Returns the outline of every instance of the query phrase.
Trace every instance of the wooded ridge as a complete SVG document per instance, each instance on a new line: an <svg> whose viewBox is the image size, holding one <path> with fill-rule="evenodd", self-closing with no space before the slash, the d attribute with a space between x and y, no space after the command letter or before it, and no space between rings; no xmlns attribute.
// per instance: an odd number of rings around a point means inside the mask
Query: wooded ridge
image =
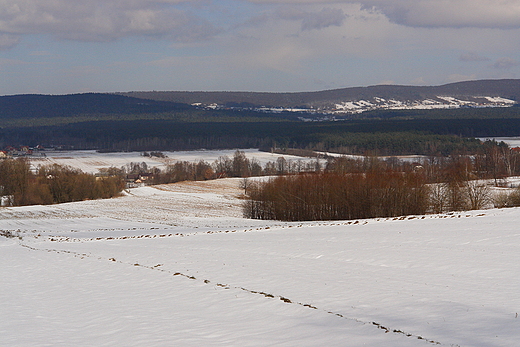
<svg viewBox="0 0 520 347"><path fill-rule="evenodd" d="M415 154L429 155L474 152L480 144L467 138L481 137L520 136L520 107L413 109L388 110L384 109L348 115L345 121L333 121L335 117L314 115L310 122L308 113L290 112L267 113L244 107L211 108L189 105L193 101L251 104L289 105L296 107L302 103L341 100L379 95L389 98L426 97L443 94L462 95L490 95L491 100L520 100L520 80L486 80L456 83L435 87L393 86L376 86L301 93L187 92L159 92L104 94L94 93L67 95L17 95L0 97L0 150L7 147L34 146L123 151L246 148L282 149L295 148L355 154L364 154L368 151L382 155ZM151 100L164 98L169 100Z"/></svg>
<svg viewBox="0 0 520 347"><path fill-rule="evenodd" d="M415 86L393 85L379 85L363 87L355 87L320 91L310 92L275 93L271 92L205 92L175 91L127 92L118 94L150 100L176 102L190 104L199 102L207 104L212 103L231 106L236 105L248 106L257 105L280 107L296 107L300 106L307 107L316 107L348 101L371 99L375 97L388 99L405 100L418 100L443 96L461 97L468 96L498 96L513 100L520 100L520 79L502 79L500 80L481 80L452 83L439 86Z"/></svg>

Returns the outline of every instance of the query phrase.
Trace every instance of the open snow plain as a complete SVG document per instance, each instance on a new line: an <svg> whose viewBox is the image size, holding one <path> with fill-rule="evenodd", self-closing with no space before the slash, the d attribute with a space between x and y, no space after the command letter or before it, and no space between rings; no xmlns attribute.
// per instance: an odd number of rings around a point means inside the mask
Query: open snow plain
<svg viewBox="0 0 520 347"><path fill-rule="evenodd" d="M34 166L42 165L55 164L70 166L81 170L88 173L97 173L99 169L113 167L120 168L132 162L137 163L145 162L149 168L154 167L161 169L165 169L168 164L173 164L178 161L183 161L196 162L203 160L211 164L221 156L226 156L232 159L236 150L208 150L186 151L164 151L165 158L151 157L144 157L141 152L121 152L99 153L94 150L82 150L72 151L68 150L66 151L45 151L45 157L32 157L31 161ZM284 155L259 151L258 149L241 149L249 160L255 160L263 167L269 161L275 162L278 158L283 156L288 162L299 160L307 162L313 159L288 155Z"/></svg>
<svg viewBox="0 0 520 347"><path fill-rule="evenodd" d="M239 178L202 182L189 182L133 189L120 198L42 206L0 208L0 231L14 234L12 238L0 237L0 346L379 346L518 346L520 339L520 227L520 209L498 209L448 214L351 221L299 222L257 221L242 218Z"/></svg>

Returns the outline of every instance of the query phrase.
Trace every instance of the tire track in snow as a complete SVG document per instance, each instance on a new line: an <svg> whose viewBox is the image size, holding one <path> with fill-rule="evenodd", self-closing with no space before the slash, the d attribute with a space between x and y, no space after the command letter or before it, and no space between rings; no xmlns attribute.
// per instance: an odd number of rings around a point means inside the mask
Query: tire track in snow
<svg viewBox="0 0 520 347"><path fill-rule="evenodd" d="M51 253L70 255L81 258L91 258L103 261L115 262L123 265L134 266L151 270L157 271L175 276L179 276L194 281L200 281L208 285L214 284L215 287L227 290L240 290L250 294L263 296L268 299L277 299L285 303L301 306L313 310L318 310L337 317L365 325L370 325L386 333L391 333L401 335L423 341L430 344L437 345L443 345L440 342L426 338L420 335L412 334L396 328L389 327L374 321L365 321L355 318L349 317L344 314L320 308L308 303L304 303L296 301L281 295L273 294L262 291L254 290L239 286L234 286L217 282L213 282L207 279L200 279L185 273L172 271L161 268L164 264L157 264L153 266L144 265L139 263L131 263L118 260L112 257L107 259L96 255L71 251L45 248L36 248L23 243L21 238L19 238L21 246L34 251L53 252ZM453 347L461 347L457 345L450 345Z"/></svg>

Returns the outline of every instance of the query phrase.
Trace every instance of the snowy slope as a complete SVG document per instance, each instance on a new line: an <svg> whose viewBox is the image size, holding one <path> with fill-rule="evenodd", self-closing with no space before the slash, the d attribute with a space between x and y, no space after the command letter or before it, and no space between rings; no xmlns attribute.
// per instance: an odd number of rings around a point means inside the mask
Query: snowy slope
<svg viewBox="0 0 520 347"><path fill-rule="evenodd" d="M132 189L128 195L116 199L80 202L49 206L0 208L0 229L21 237L0 238L0 346L396 346L517 346L520 339L520 264L516 259L520 251L519 209L475 211L466 213L352 221L291 223L247 220L241 217L239 179L205 181Z"/></svg>
<svg viewBox="0 0 520 347"><path fill-rule="evenodd" d="M335 113L359 113L374 110L390 110L423 109L449 109L465 107L479 108L490 107L510 107L517 103L513 100L500 97L480 96L467 96L463 99L459 97L445 96L438 96L434 97L411 100L402 100L386 99L379 97L373 97L370 101L366 100L347 101L335 104Z"/></svg>

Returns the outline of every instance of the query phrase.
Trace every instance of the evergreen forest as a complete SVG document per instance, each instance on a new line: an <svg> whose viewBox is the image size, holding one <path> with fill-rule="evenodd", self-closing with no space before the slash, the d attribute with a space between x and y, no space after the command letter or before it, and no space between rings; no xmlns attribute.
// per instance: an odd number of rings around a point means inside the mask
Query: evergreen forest
<svg viewBox="0 0 520 347"><path fill-rule="evenodd" d="M341 121L325 120L316 115L315 121L301 121L304 115L294 112L268 113L245 109L216 109L198 108L191 105L164 101L146 100L119 95L97 94L82 94L65 96L49 96L25 95L0 97L0 148L39 145L43 146L70 149L93 149L103 151L142 151L239 148L261 148L267 150L278 150L301 149L356 154L400 155L405 154L440 155L474 153L482 144L476 137L520 136L520 107L423 110L373 111L355 115Z"/></svg>

